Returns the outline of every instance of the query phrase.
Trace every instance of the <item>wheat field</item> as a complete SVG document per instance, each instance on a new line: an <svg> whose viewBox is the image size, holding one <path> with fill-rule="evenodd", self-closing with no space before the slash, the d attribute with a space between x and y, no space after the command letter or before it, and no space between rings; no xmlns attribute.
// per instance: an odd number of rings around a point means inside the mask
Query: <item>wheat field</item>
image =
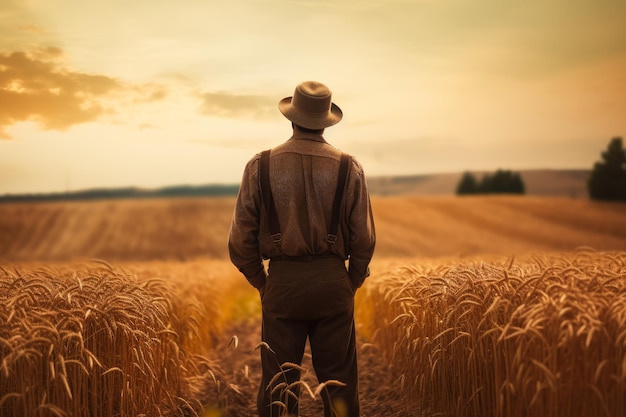
<svg viewBox="0 0 626 417"><path fill-rule="evenodd" d="M478 260L460 263L409 264L388 272L368 288L363 301L371 312L365 321L399 377L399 385L412 409L422 409L424 415L469 416L614 416L626 414L626 253L580 250L571 255L543 256L487 262Z"/></svg>
<svg viewBox="0 0 626 417"><path fill-rule="evenodd" d="M378 240L371 276L357 295L356 320L360 343L363 416L616 416L626 414L626 205L577 200L523 197L388 197L373 199ZM234 202L232 198L199 199L125 200L56 203L0 204L0 416L254 416L258 333L233 333L233 329L257 329L260 315L258 296L227 260L226 239ZM305 406L303 415L318 415L318 395L310 395L314 405ZM245 362L233 363L233 351L247 349ZM371 367L366 351L373 351L380 367ZM315 380L307 380L309 394L316 394Z"/></svg>

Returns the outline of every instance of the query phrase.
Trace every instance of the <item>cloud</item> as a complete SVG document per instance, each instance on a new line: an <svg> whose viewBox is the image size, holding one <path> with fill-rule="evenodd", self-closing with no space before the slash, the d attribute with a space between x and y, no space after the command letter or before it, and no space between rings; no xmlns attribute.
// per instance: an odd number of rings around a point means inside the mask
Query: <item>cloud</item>
<svg viewBox="0 0 626 417"><path fill-rule="evenodd" d="M46 130L65 130L75 125L94 121L104 116L118 112L120 104L149 102L162 100L168 94L162 86L155 85L131 86L117 79L103 75L82 73L67 68L62 65L63 51L55 46L23 52L0 53L0 138L10 139L5 129L15 123L22 121L34 121Z"/></svg>
<svg viewBox="0 0 626 417"><path fill-rule="evenodd" d="M201 94L202 103L199 111L204 115L230 118L247 117L255 119L270 119L276 116L278 101L272 97L260 95L241 95L224 92L214 92Z"/></svg>
<svg viewBox="0 0 626 417"><path fill-rule="evenodd" d="M38 25L33 24L30 24L19 27L18 30L20 31L33 34L42 35L47 35L48 33L45 29Z"/></svg>

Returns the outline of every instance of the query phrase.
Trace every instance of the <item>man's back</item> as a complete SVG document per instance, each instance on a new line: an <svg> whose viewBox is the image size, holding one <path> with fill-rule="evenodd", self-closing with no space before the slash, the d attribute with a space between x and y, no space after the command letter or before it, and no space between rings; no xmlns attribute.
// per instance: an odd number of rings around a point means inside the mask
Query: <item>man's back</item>
<svg viewBox="0 0 626 417"><path fill-rule="evenodd" d="M319 136L295 137L272 150L270 156L270 183L278 218L280 222L282 237L282 254L289 256L318 255L330 252L327 237L331 223L333 204L338 181L341 152L328 144ZM332 249L340 257L346 259L345 245L341 241L339 246ZM261 253L269 259L277 254L271 244L269 253ZM269 236L262 227L268 223L262 221L261 238ZM340 207L344 209L345 205L340 203ZM267 241L261 247L266 248ZM346 211L341 210L340 215Z"/></svg>

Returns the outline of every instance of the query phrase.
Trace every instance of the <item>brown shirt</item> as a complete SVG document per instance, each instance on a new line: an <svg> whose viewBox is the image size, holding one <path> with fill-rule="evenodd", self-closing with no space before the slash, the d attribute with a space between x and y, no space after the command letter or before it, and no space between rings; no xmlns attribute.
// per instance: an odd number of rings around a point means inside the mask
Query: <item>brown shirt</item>
<svg viewBox="0 0 626 417"><path fill-rule="evenodd" d="M352 156L341 208L340 222L336 243L330 249L327 237L331 221L334 195L338 179L341 151L328 144L321 135L298 132L286 142L272 149L270 156L270 182L282 235L281 250L272 241L268 227L267 213L262 205L259 177L259 166L260 154L255 155L246 165L238 194L230 231L228 245L231 260L255 288L260 288L265 284L266 274L262 260L284 255L289 256L302 256L332 253L345 260L349 260L348 269L354 286L358 288L369 274L368 266L375 248L375 230L369 195L363 169Z"/></svg>

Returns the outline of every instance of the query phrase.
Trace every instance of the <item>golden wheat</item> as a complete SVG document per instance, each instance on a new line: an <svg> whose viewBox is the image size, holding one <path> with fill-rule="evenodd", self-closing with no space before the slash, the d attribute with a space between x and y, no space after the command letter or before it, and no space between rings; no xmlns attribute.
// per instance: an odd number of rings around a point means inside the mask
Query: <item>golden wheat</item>
<svg viewBox="0 0 626 417"><path fill-rule="evenodd" d="M489 263L482 261L433 265L412 265L398 268L366 287L367 294L362 297L361 309L377 311L367 315L376 343L380 344L402 382L406 397L415 409L422 407L424 415L475 416L519 416L538 415L607 416L626 415L626 253L599 253L582 250L575 254L552 257L545 256Z"/></svg>
<svg viewBox="0 0 626 417"><path fill-rule="evenodd" d="M619 415L626 410L626 254L582 251L575 254L514 259L380 261L374 268L385 273L373 275L357 295L357 322L359 333L385 354L403 392L408 415L514 416L531 415ZM224 413L239 406L238 398L253 395L227 383L219 367L220 349L238 345L238 338L222 336L230 322L260 317L258 295L228 263L206 262L184 263L162 262L128 264L114 269L105 263L87 267L73 265L0 268L0 410L3 416L48 414L61 416L148 415L199 413L204 409ZM282 387L286 396L298 387L317 399L322 383L315 389L304 380ZM251 415L251 411L240 409L238 415Z"/></svg>
<svg viewBox="0 0 626 417"><path fill-rule="evenodd" d="M379 238L371 276L357 295L356 322L360 336L386 356L406 399L407 415L549 415L626 415L626 299L624 292L624 252L582 252L548 256L551 251L571 251L583 244L603 250L626 250L625 206L580 200L499 197L487 198L414 198L372 198ZM238 346L240 340L224 333L241 321L260 320L259 296L228 261L225 240L234 202L233 198L0 205L0 317L0 414L75 416L191 414L202 409L241 416L254 415L240 398L255 395L226 382L221 368L221 349ZM105 262L83 266L72 260L99 257L116 262L115 269ZM480 260L432 257L480 255ZM301 380L298 386L315 395L313 387ZM48 262L10 267L7 262ZM517 259L485 255L518 253ZM527 252L540 251L538 256L521 256Z"/></svg>
<svg viewBox="0 0 626 417"><path fill-rule="evenodd" d="M0 369L0 416L44 415L44 411L59 416L135 416L186 415L201 411L200 399L207 400L207 390L205 374L212 372L210 362L196 355L191 349L196 330L186 308L174 305L182 300L172 296L172 287L161 279L139 279L104 265L82 271L60 272L49 267L23 272L3 269L0 273ZM202 387L200 379L204 379L204 392L198 392Z"/></svg>

